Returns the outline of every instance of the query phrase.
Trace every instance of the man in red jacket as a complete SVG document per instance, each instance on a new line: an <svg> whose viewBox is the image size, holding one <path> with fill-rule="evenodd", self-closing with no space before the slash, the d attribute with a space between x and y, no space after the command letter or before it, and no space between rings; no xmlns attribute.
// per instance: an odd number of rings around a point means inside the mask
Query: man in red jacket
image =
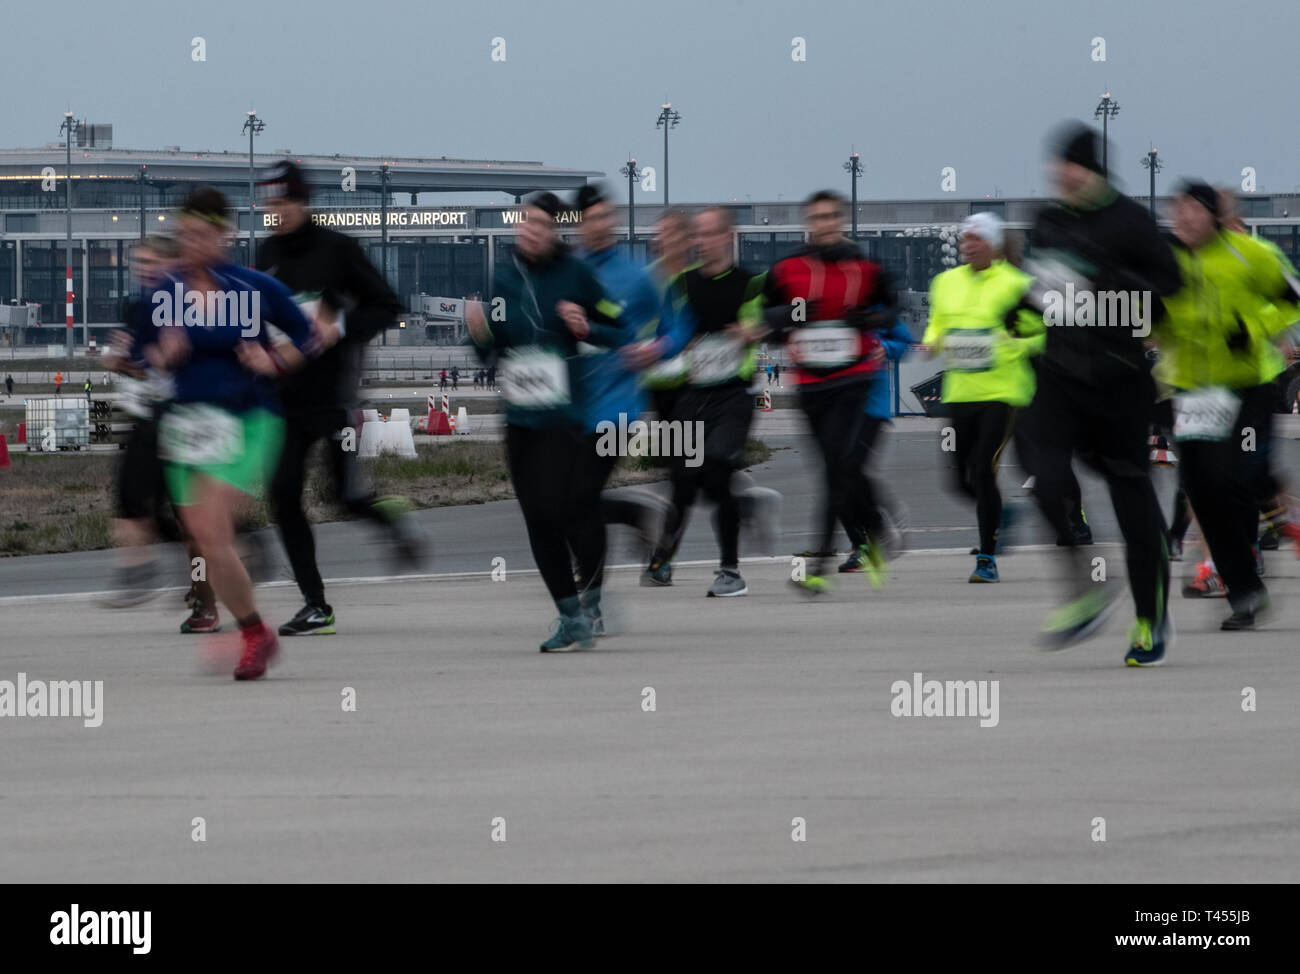
<svg viewBox="0 0 1300 974"><path fill-rule="evenodd" d="M879 542L883 523L870 483L854 456L872 374L883 366L884 352L877 333L895 319L897 298L881 267L865 256L843 233L846 205L842 197L831 191L818 191L807 200L804 208L809 245L773 266L766 277L765 296L767 325L784 344L794 369L801 402L823 459L825 487L819 539L811 548L820 553L832 551L835 520L865 526L869 538L861 551L873 588L884 582L884 554ZM803 572L796 572L792 581L815 594L830 589L824 553Z"/></svg>

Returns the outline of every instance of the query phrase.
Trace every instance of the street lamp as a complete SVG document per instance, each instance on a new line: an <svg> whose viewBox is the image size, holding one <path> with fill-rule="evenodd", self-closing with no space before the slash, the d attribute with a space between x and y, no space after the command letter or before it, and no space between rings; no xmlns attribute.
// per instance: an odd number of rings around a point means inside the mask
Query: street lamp
<svg viewBox="0 0 1300 974"><path fill-rule="evenodd" d="M386 161L379 169L373 173L380 176L381 200L381 257L382 273L386 283L388 280L388 230L387 211L391 175L389 165Z"/></svg>
<svg viewBox="0 0 1300 974"><path fill-rule="evenodd" d="M680 113L673 109L670 102L666 102L662 105L656 124L656 128L664 128L664 206L667 207L669 203L669 189L668 176L669 158L668 137L669 129L676 127L681 118Z"/></svg>
<svg viewBox="0 0 1300 974"><path fill-rule="evenodd" d="M254 146L254 136L261 133L265 127L264 121L258 118L255 110L249 110L242 130L247 132L249 138L249 266L253 268L256 264L256 250L254 217L255 197Z"/></svg>
<svg viewBox="0 0 1300 974"><path fill-rule="evenodd" d="M1157 155L1157 150L1151 148L1141 161L1142 166L1149 169L1150 179L1149 202L1150 215L1155 219L1155 186L1156 174L1164 168Z"/></svg>
<svg viewBox="0 0 1300 974"><path fill-rule="evenodd" d="M851 238L856 242L857 234L857 221L858 217L857 204L857 182L863 171L858 152L852 152L848 160L843 164L843 168L851 174Z"/></svg>
<svg viewBox="0 0 1300 974"><path fill-rule="evenodd" d="M1106 92L1102 97L1094 112L1094 118L1101 118L1103 122L1103 160L1103 173L1108 179L1108 120L1118 115L1120 108L1117 102L1112 99L1110 93Z"/></svg>
<svg viewBox="0 0 1300 974"><path fill-rule="evenodd" d="M631 158L618 172L627 176L628 182L628 240L634 247L635 219L634 186L634 182L640 175L635 158Z"/></svg>
<svg viewBox="0 0 1300 974"><path fill-rule="evenodd" d="M66 280L65 286L66 304L66 352L70 358L73 354L73 309L74 305L72 255L72 192L71 151L72 139L78 123L70 109L65 114L59 131L66 134Z"/></svg>

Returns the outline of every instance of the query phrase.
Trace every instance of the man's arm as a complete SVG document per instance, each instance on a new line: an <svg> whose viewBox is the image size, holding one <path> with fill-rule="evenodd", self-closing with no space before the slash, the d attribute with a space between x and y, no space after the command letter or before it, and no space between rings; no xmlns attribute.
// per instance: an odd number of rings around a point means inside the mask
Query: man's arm
<svg viewBox="0 0 1300 974"><path fill-rule="evenodd" d="M345 293L354 307L346 309L343 340L352 343L365 344L381 332L390 327L402 310L401 302L378 270L367 258L356 239L341 235L343 241L341 257L343 276L341 290Z"/></svg>

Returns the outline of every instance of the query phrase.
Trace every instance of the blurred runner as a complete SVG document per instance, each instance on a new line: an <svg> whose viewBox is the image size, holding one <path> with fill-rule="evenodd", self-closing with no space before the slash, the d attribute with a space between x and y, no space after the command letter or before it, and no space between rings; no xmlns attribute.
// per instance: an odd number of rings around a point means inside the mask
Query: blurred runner
<svg viewBox="0 0 1300 974"><path fill-rule="evenodd" d="M833 551L834 521L862 526L868 540L858 548L874 588L884 582L883 519L871 484L860 466L858 442L873 373L883 367L884 353L877 333L895 322L897 298L881 266L865 258L858 247L844 236L846 201L833 191L820 191L808 198L803 209L810 242L803 250L776 263L765 278L766 322L786 348L795 367L801 407L809 421L823 461L823 498L815 558L793 582L812 594L831 588L827 572L828 553Z"/></svg>
<svg viewBox="0 0 1300 974"><path fill-rule="evenodd" d="M311 216L309 188L298 165L284 160L260 184L265 202L274 217L275 233L258 248L258 267L287 286L314 327L306 366L283 380L279 392L284 412L284 444L270 494L283 543L305 604L291 620L278 627L281 636L335 633L335 612L326 600L311 527L302 505L308 453L318 441L325 441L334 500L351 513L383 527L391 541L399 569L417 567L423 554L423 538L413 519L409 502L399 497L378 498L361 481L357 452L361 423L357 388L366 343L390 326L401 309L400 302L353 238L316 224Z"/></svg>
<svg viewBox="0 0 1300 974"><path fill-rule="evenodd" d="M1034 300L1046 313L1047 337L1035 397L1020 418L1030 448L1024 456L1035 479L1035 496L1042 512L1061 538L1071 538L1071 462L1076 453L1105 478L1126 548L1128 579L1136 610L1125 660L1130 665L1155 665L1162 660L1172 633L1167 611L1169 575L1164 521L1150 478L1147 438L1155 396L1143 339L1158 325L1162 298L1178 290L1179 267L1146 208L1119 193L1103 175L1094 131L1077 123L1060 133L1053 148L1053 177L1059 201L1038 214L1033 235L1035 259L1025 268L1035 275ZM1113 603L1101 586L1091 580L1091 564L1077 545L1069 545L1069 600L1049 616L1040 639L1045 648L1063 648L1096 633ZM1075 321L1079 299L1091 296L1095 319Z"/></svg>
<svg viewBox="0 0 1300 974"><path fill-rule="evenodd" d="M582 578L593 578L603 556L604 525L598 508L576 502L589 494L592 481L589 465L583 463L580 341L607 346L621 345L621 308L609 299L591 271L559 240L554 221L562 206L555 194L543 192L528 199L511 259L498 266L488 309L472 304L465 320L481 358L501 356L501 387L507 402L505 443L511 477L528 532L531 551L560 616L554 634L540 645L541 652L564 652L593 646L592 620L582 609L573 570L575 560Z"/></svg>
<svg viewBox="0 0 1300 974"><path fill-rule="evenodd" d="M226 198L215 189L203 187L190 191L178 215L179 267L154 290L153 333L144 355L155 368L171 370L175 380L175 399L160 420L159 435L168 488L186 529L204 556L207 576L220 600L238 621L243 651L233 673L237 681L261 678L278 653L277 637L262 621L255 602L252 583L235 547L235 511L251 498L263 497L283 442L283 424L275 394L274 380L301 366L312 329L285 287L265 274L230 263L225 253L231 228Z"/></svg>

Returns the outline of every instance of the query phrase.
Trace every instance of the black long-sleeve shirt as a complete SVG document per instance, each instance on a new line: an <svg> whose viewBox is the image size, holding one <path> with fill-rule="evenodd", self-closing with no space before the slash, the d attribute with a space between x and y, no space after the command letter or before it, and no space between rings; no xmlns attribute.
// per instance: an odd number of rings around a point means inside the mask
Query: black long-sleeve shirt
<svg viewBox="0 0 1300 974"><path fill-rule="evenodd" d="M390 326L402 309L397 297L377 269L369 262L356 239L317 225L309 218L302 226L290 232L273 236L259 246L257 267L280 280L301 300L318 299L345 316L345 334L339 343L308 361L304 368L286 377L279 392L288 413L326 411L355 403L364 346L379 333Z"/></svg>

